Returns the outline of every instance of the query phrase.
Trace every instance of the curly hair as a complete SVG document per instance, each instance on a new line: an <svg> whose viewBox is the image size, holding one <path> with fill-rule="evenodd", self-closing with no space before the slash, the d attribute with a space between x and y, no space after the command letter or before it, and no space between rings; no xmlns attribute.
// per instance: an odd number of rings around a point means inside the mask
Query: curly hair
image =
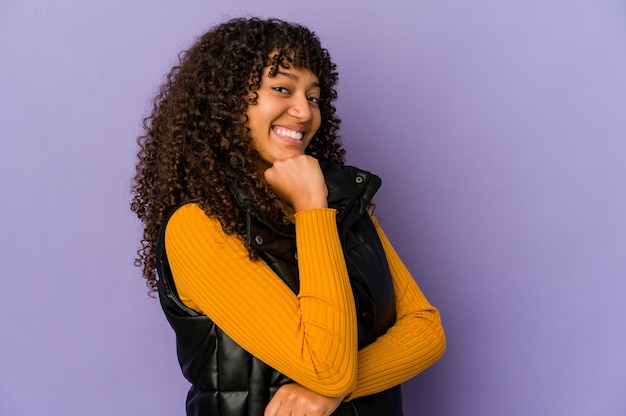
<svg viewBox="0 0 626 416"><path fill-rule="evenodd" d="M247 247L251 258L256 258L256 252L245 240L245 225L235 201L228 188L225 172L232 172L237 179L237 185L245 191L260 214L272 222L283 224L288 222L279 198L265 182L255 166L260 157L250 141L246 113L248 106L255 103L264 68L270 67L270 77L281 67L307 68L318 77L321 89L320 109L322 122L319 129L306 150L307 154L343 165L344 153L338 136L339 120L333 103L337 96L335 88L338 78L335 65L315 34L305 27L276 19L238 18L218 25L197 39L191 47L179 55L178 63L170 71L154 99L151 113L143 120L144 134L137 138L139 151L132 191L131 209L144 224L143 237L135 265L143 268L143 275L151 292L156 289L156 243L158 231L169 210L183 202L196 201L208 215L218 219L225 233L239 236Z"/></svg>

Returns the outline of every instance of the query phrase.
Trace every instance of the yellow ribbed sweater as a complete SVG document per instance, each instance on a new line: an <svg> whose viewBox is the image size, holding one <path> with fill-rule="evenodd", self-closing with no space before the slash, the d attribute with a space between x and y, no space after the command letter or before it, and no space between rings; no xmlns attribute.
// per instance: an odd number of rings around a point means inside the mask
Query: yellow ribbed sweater
<svg viewBox="0 0 626 416"><path fill-rule="evenodd" d="M390 266L396 298L396 324L372 344L357 352L357 326L353 299L336 225L336 211L332 209L318 209L299 212L295 216L296 240L300 278L300 293L294 294L262 260L250 261L247 250L239 238L224 233L218 221L208 216L195 204L187 204L178 209L170 219L166 229L165 241L168 259L179 295L184 304L209 316L219 327L248 352L300 384L320 394L337 397L349 394L354 398L382 391L407 380L434 363L445 351L445 338L437 310L429 304L375 220L375 224Z"/></svg>

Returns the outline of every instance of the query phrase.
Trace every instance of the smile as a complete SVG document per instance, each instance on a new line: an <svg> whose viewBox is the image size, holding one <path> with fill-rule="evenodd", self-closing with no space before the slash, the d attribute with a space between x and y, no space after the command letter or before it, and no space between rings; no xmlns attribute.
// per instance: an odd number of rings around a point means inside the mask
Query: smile
<svg viewBox="0 0 626 416"><path fill-rule="evenodd" d="M284 137L293 139L298 140L302 140L303 136L303 133L281 127L273 127L273 131L278 135Z"/></svg>

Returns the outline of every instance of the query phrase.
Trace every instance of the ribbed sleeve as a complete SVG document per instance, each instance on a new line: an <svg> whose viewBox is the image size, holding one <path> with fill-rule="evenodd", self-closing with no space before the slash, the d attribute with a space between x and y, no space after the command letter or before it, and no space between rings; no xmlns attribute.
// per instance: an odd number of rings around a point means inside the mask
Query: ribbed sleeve
<svg viewBox="0 0 626 416"><path fill-rule="evenodd" d="M300 293L296 296L262 260L251 261L243 244L236 236L226 235L217 220L209 217L195 204L188 204L178 209L169 220L165 237L167 255L181 300L188 306L209 316L219 327L248 352L307 388L328 396L343 396L354 389L356 378L357 339L354 303L336 226L335 210L323 209L304 211L295 215L300 283Z"/></svg>
<svg viewBox="0 0 626 416"><path fill-rule="evenodd" d="M226 236L217 220L206 216L197 205L189 204L178 209L171 218L166 229L166 248L173 275L181 300L188 306L206 314L225 332L250 353L305 387L326 396L341 396L351 392L354 398L382 391L408 380L438 360L445 351L445 339L438 311L429 304L376 221L374 221L390 266L396 298L397 323L375 342L357 353L357 338L354 303L336 225L335 210L323 209L305 211L295 214L296 238L300 276L300 293L296 296L262 260L251 261L243 244L236 236Z"/></svg>
<svg viewBox="0 0 626 416"><path fill-rule="evenodd" d="M442 356L445 350L446 342L438 311L431 306L400 259L376 220L372 217L384 249L392 275L396 301L396 324L374 343L359 351L358 360L357 386L351 397L354 398L371 394L387 389L408 380L434 363Z"/></svg>

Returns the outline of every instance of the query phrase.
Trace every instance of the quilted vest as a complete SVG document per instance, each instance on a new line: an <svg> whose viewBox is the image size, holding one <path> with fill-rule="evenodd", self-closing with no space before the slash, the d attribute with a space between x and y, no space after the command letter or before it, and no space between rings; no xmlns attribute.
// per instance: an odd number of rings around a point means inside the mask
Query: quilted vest
<svg viewBox="0 0 626 416"><path fill-rule="evenodd" d="M179 299L165 251L164 234L167 218L160 230L157 246L158 291L161 304L167 318L176 333L177 353L183 375L192 385L187 397L187 416L262 416L268 402L280 386L293 381L248 353L229 337L205 315L186 307ZM358 340L360 349L372 343L392 326L395 320L395 304L391 276L382 246L366 208L382 182L377 176L353 167L336 165L329 162L320 162L328 190L328 206L337 210L337 223L355 301L358 321ZM240 189L231 184L231 190L241 209L246 222L248 243L256 248L260 256L296 294L299 289L298 270L294 228L272 225L262 219ZM342 403L332 416L402 416L402 406L400 385L388 390Z"/></svg>

